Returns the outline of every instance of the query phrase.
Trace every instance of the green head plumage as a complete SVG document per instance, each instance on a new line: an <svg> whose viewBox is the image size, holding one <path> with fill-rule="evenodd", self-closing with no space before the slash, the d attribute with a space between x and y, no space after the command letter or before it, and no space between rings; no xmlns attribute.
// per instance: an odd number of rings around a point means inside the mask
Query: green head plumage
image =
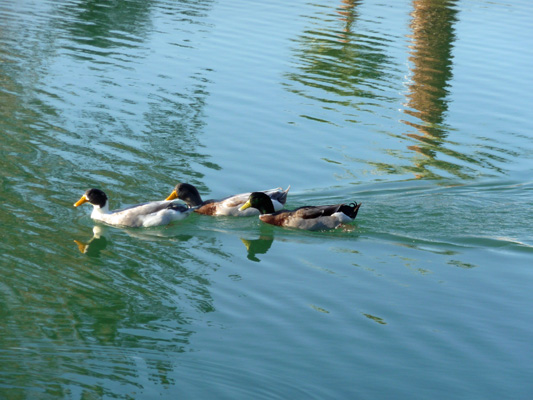
<svg viewBox="0 0 533 400"><path fill-rule="evenodd" d="M264 193L260 192L251 193L247 202L242 206L238 209L242 211L250 207L258 209L261 214L270 214L275 212L275 210L272 201L269 196Z"/></svg>

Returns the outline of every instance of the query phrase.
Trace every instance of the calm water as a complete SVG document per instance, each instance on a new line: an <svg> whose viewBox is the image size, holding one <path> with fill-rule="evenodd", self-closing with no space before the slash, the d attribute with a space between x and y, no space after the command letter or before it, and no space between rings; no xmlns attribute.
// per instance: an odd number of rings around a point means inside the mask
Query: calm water
<svg viewBox="0 0 533 400"><path fill-rule="evenodd" d="M533 54L533 4L527 0L462 1L415 0L378 3L364 0L314 1L81 1L3 0L0 4L0 226L0 399L17 399L528 399L532 397L533 265L533 125L531 121ZM238 219L194 216L168 227L144 230L95 227L89 216L91 206L71 207L87 187L100 187L108 193L113 208L166 197L178 181L194 183L207 198L291 184L288 207L362 200L363 205L355 224L333 232L302 232L261 225L256 218ZM83 254L75 241L89 245Z"/></svg>

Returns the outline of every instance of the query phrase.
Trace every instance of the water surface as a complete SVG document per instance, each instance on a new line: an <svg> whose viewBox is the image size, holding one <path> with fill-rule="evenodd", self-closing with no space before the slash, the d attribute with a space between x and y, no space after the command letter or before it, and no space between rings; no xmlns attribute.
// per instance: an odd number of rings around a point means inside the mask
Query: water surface
<svg viewBox="0 0 533 400"><path fill-rule="evenodd" d="M530 111L533 61L531 47L533 7L527 1L400 1L392 5L361 1L266 3L202 1L23 1L4 1L0 6L0 190L2 239L0 243L0 398L13 399L271 398L524 399L531 397L531 292L533 164ZM331 232L294 231L262 225L256 218L213 218L197 215L163 228L120 229L93 224L89 206L71 207L88 187L100 187L110 196L112 208L165 198L179 181L195 184L206 199L291 184L287 207L357 201L364 203L355 223Z"/></svg>

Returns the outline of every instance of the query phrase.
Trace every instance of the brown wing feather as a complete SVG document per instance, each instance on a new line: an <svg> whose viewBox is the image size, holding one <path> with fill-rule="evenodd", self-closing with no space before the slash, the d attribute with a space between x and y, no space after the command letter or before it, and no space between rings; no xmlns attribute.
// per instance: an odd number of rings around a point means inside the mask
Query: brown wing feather
<svg viewBox="0 0 533 400"><path fill-rule="evenodd" d="M289 219L292 212L283 210L272 214L264 214L259 216L259 217L263 222L274 225L281 226L285 225L288 220Z"/></svg>
<svg viewBox="0 0 533 400"><path fill-rule="evenodd" d="M208 203L203 205L194 211L197 213L205 215L215 215L217 210L216 209L216 203Z"/></svg>

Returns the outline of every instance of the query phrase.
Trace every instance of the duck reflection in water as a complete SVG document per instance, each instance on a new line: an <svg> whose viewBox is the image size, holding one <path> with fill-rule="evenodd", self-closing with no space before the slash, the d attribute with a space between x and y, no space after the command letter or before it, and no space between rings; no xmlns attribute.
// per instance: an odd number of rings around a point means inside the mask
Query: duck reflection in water
<svg viewBox="0 0 533 400"><path fill-rule="evenodd" d="M93 237L86 243L77 240L73 240L77 245L80 252L91 257L99 257L101 251L105 250L109 243L112 243L103 235L106 234L109 236L109 228L105 226L95 225L93 228ZM158 240L165 239L183 242L189 240L193 237L192 235L176 234L176 231L165 227L165 229L144 230L141 232L135 229L121 229L121 231L126 232L131 237L143 240Z"/></svg>
<svg viewBox="0 0 533 400"><path fill-rule="evenodd" d="M247 258L252 261L256 262L260 262L261 260L255 256L258 254L266 254L272 245L274 240L273 229L272 227L261 223L260 228L259 239L250 239L240 238L247 250Z"/></svg>
<svg viewBox="0 0 533 400"><path fill-rule="evenodd" d="M108 242L105 236L103 236L107 228L97 225L93 227L93 237L86 243L77 240L73 240L77 245L80 252L89 256L90 257L99 257L101 251L107 247Z"/></svg>

